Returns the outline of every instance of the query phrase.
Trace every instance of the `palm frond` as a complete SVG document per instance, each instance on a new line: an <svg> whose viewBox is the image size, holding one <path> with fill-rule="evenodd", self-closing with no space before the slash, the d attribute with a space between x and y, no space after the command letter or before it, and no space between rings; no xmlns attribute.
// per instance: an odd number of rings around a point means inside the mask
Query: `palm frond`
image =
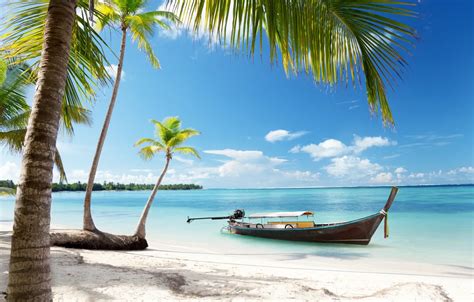
<svg viewBox="0 0 474 302"><path fill-rule="evenodd" d="M119 25L120 21L120 16L117 12L117 9L115 8L113 4L105 3L107 2L101 2L103 3L99 3L94 7L98 10L97 11L101 13L103 17L96 21L95 28L99 31L103 30L105 26L113 24Z"/></svg>
<svg viewBox="0 0 474 302"><path fill-rule="evenodd" d="M200 133L199 131L192 129L188 129L180 130L175 133L172 138L168 141L167 146L172 147L176 147L180 145L186 141L188 139L193 136L199 135Z"/></svg>
<svg viewBox="0 0 474 302"><path fill-rule="evenodd" d="M150 138L142 138L138 140L134 145L136 147L141 145L145 143L154 143L155 141L154 139Z"/></svg>
<svg viewBox="0 0 474 302"><path fill-rule="evenodd" d="M23 144L26 133L26 128L21 128L23 129L16 129L5 131L0 131L0 144L2 144L6 146L12 153L20 153L22 152Z"/></svg>
<svg viewBox="0 0 474 302"><path fill-rule="evenodd" d="M2 85L6 78L7 69L7 65L6 61L1 58L0 59L0 85Z"/></svg>
<svg viewBox="0 0 474 302"><path fill-rule="evenodd" d="M174 131L181 127L181 122L179 118L180 117L174 116L176 117L168 117L164 119L163 124L164 126L173 131Z"/></svg>
<svg viewBox="0 0 474 302"><path fill-rule="evenodd" d="M83 99L90 100L94 98L98 85L103 85L109 83L111 79L107 72L106 68L109 64L105 54L105 49L110 50L105 42L94 29L87 18L88 0L79 0L78 4L76 22L73 28L73 38L71 43L70 60L68 66L68 76L64 101L75 106L80 105ZM44 36L44 28L49 1L43 0L33 0L31 1L14 1L4 6L8 11L9 18L0 26L2 44L0 48L0 52L5 54L6 59L14 58L20 63L29 62L32 76L36 78L39 67L39 63ZM101 20L102 14L95 9L94 14L97 20Z"/></svg>
<svg viewBox="0 0 474 302"><path fill-rule="evenodd" d="M160 64L158 58L157 58L149 41L149 37L153 32L153 27L154 23L151 23L140 15L135 15L131 16L127 16L126 21L131 33L132 39L137 42L138 48L142 50L146 53L151 64L155 68L160 68Z"/></svg>
<svg viewBox="0 0 474 302"><path fill-rule="evenodd" d="M166 145L169 140L172 136L172 132L164 125L160 122L155 120L151 120L151 122L155 124L155 136L161 139L162 142Z"/></svg>
<svg viewBox="0 0 474 302"><path fill-rule="evenodd" d="M406 63L401 54L407 51L415 37L414 30L409 26L399 21L400 17L412 17L417 15L410 9L413 3L395 0L340 0L336 1L316 0L242 0L238 1L224 0L168 0L167 9L177 14L186 26L197 33L204 30L209 33L209 39L216 39L237 51L244 51L253 56L258 43L262 53L264 32L268 43L271 63L280 60L286 73L312 73L315 82L329 85L352 82L354 86L364 75L369 107L372 112L381 112L384 123L393 124L393 119L386 96L386 86L391 86L400 75Z"/></svg>
<svg viewBox="0 0 474 302"><path fill-rule="evenodd" d="M188 154L192 155L200 159L201 158L199 154L194 148L190 147L178 147L173 149L175 153Z"/></svg>
<svg viewBox="0 0 474 302"><path fill-rule="evenodd" d="M149 160L153 158L157 153L163 151L163 149L159 146L154 145L150 145L142 148L139 151L139 155L145 160Z"/></svg>
<svg viewBox="0 0 474 302"><path fill-rule="evenodd" d="M55 165L59 172L60 180L61 183L66 182L67 182L66 172L65 171L61 156L58 149L57 150L57 146L55 152L54 157L54 161Z"/></svg>

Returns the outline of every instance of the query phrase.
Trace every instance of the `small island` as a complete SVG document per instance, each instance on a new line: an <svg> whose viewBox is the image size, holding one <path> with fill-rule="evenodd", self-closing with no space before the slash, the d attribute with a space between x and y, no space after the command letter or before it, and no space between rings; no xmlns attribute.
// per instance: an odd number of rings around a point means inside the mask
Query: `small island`
<svg viewBox="0 0 474 302"><path fill-rule="evenodd" d="M103 184L99 183L94 183L93 191L133 191L148 190L152 190L155 184L137 184L133 183L125 184L110 182L104 182ZM85 191L86 189L87 183L76 182L74 183L52 183L52 192L71 191ZM201 185L193 184L167 184L165 185L160 185L158 190L199 190L204 188ZM12 180L0 180L0 188L5 188L14 189L17 187Z"/></svg>

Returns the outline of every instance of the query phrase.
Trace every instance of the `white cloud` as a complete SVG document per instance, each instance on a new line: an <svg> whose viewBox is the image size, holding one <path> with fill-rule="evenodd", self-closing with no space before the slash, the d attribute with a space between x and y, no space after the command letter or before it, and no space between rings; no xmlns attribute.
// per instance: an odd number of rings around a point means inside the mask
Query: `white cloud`
<svg viewBox="0 0 474 302"><path fill-rule="evenodd" d="M352 154L358 154L372 147L380 147L396 145L396 142L384 137L360 137L354 134L354 139L352 145L348 146L336 139L328 139L318 144L312 144L301 147L302 146L296 146L291 149L290 153L304 152L309 154L313 159L317 161L323 158L329 158Z"/></svg>
<svg viewBox="0 0 474 302"><path fill-rule="evenodd" d="M175 40L182 35L183 31L183 28L178 25L172 24L170 24L170 29L160 29L158 33L159 36L163 37L168 39Z"/></svg>
<svg viewBox="0 0 474 302"><path fill-rule="evenodd" d="M333 139L329 139L317 144L312 144L308 145L298 148L299 152L303 152L307 153L315 160L319 160L323 158L331 157L335 157L341 155L349 153L349 148L345 144L338 140ZM296 152L297 150L293 148L292 151Z"/></svg>
<svg viewBox="0 0 474 302"><path fill-rule="evenodd" d="M210 178L209 181L216 187L258 187L299 186L315 186L319 178L319 173L314 173L310 171L290 170L286 170L281 167L287 160L282 158L265 156L262 151L250 150L244 150L224 149L222 150L207 150L203 153L225 156L229 159L222 161L219 166L208 168L207 172Z"/></svg>
<svg viewBox="0 0 474 302"><path fill-rule="evenodd" d="M300 137L306 134L308 132L303 131L291 132L287 130L281 129L277 130L275 130L268 132L268 133L265 137L265 139L269 142L285 141L289 141Z"/></svg>
<svg viewBox="0 0 474 302"><path fill-rule="evenodd" d="M349 179L358 179L373 175L379 172L383 169L379 164L370 162L370 160L366 159L362 159L358 157L345 155L347 156L338 157L331 159L331 163L324 167L328 174L337 177L346 177Z"/></svg>
<svg viewBox="0 0 474 302"><path fill-rule="evenodd" d="M279 164L287 161L288 160L275 157L270 157L264 156L262 151L246 150L224 149L220 150L207 150L203 153L225 156L235 160L241 161L252 162L259 162L263 160L270 162L274 164Z"/></svg>
<svg viewBox="0 0 474 302"><path fill-rule="evenodd" d="M459 170L458 171L462 173L474 173L474 167L468 166L470 167L463 167L459 168Z"/></svg>
<svg viewBox="0 0 474 302"><path fill-rule="evenodd" d="M394 173L398 174L402 174L407 172L407 171L406 169L402 167L399 167L395 169L394 172Z"/></svg>
<svg viewBox="0 0 474 302"><path fill-rule="evenodd" d="M465 166L467 167L462 167L455 169L451 170L446 174L450 175L465 174L474 174L474 167L470 166Z"/></svg>
<svg viewBox="0 0 474 302"><path fill-rule="evenodd" d="M412 173L407 177L412 178L416 178L421 179L419 178L424 178L425 174L426 173Z"/></svg>
<svg viewBox="0 0 474 302"><path fill-rule="evenodd" d="M388 172L382 172L371 178L368 180L372 183L379 184L384 184L391 183L394 181L392 175L392 173Z"/></svg>
<svg viewBox="0 0 474 302"><path fill-rule="evenodd" d="M289 150L289 153L297 153L301 152L301 146L299 145L297 145L295 146Z"/></svg>
<svg viewBox="0 0 474 302"><path fill-rule="evenodd" d="M393 154L385 156L384 155L383 159L392 159L400 157L400 154Z"/></svg>
<svg viewBox="0 0 474 302"><path fill-rule="evenodd" d="M105 66L105 68L108 74L114 79L115 79L117 73L118 65L114 64L110 64L112 65ZM124 70L122 69L121 78L124 82L126 74Z"/></svg>
<svg viewBox="0 0 474 302"><path fill-rule="evenodd" d="M363 137L363 138L356 135L354 135L354 139L353 146L354 152L359 153L366 150L367 149L373 147L381 147L385 146L396 145L396 142L392 141L385 137L379 137L381 136L373 137Z"/></svg>
<svg viewBox="0 0 474 302"><path fill-rule="evenodd" d="M13 162L7 161L7 162L0 166L0 179L3 180L13 180L15 183L18 179L20 174L20 166Z"/></svg>
<svg viewBox="0 0 474 302"><path fill-rule="evenodd" d="M271 169L287 161L286 159L265 156L262 151L244 150L225 149L221 150L206 150L204 153L216 155L221 155L232 159L226 161L220 166L217 169L219 176L223 177L228 176L237 176L248 173L259 173L265 170Z"/></svg>

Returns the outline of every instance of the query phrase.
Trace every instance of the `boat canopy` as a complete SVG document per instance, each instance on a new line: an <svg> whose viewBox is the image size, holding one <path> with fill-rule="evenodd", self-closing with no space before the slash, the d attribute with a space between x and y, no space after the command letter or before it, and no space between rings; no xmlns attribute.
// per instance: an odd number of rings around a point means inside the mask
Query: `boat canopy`
<svg viewBox="0 0 474 302"><path fill-rule="evenodd" d="M308 216L312 216L315 214L311 211L296 211L292 212L283 212L265 213L261 213L249 215L248 218L272 218L291 217Z"/></svg>

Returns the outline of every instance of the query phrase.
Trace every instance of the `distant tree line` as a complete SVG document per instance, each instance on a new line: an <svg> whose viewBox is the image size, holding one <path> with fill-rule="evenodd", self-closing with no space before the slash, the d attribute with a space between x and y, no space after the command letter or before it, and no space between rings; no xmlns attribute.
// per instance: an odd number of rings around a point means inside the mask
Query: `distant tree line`
<svg viewBox="0 0 474 302"><path fill-rule="evenodd" d="M16 186L12 180L0 180L0 187L7 188L9 188L13 189L17 187Z"/></svg>
<svg viewBox="0 0 474 302"><path fill-rule="evenodd" d="M133 183L127 184L123 184L111 182L105 182L102 184L98 183L94 183L93 187L93 191L103 191L107 190L126 191L152 190L154 186L153 184L137 184ZM86 189L87 183L75 182L77 183L52 183L52 192L67 191L85 191ZM160 185L158 190L196 190L204 188L199 185L193 184L171 184L167 185ZM13 181L9 180L0 180L0 187L16 189L16 186Z"/></svg>

